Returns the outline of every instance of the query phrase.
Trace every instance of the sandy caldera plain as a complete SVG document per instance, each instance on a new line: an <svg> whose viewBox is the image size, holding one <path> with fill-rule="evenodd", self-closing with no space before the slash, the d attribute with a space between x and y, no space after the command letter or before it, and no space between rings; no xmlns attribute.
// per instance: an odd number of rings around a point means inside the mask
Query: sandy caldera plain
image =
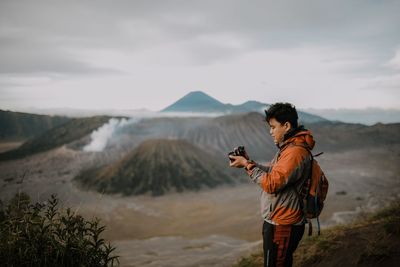
<svg viewBox="0 0 400 267"><path fill-rule="evenodd" d="M95 216L100 218L106 229L104 237L117 247L117 254L121 256L121 266L229 266L241 257L261 248L261 229L262 221L259 214L259 199L260 189L249 181L233 186L223 186L212 189L204 189L198 192L171 193L160 197L153 197L149 195L134 196L106 195L95 192L82 191L72 180L81 170L102 161L106 164L113 157L93 152L82 152L64 146L53 150L17 160L0 162L0 196L5 201L18 192L23 191L28 193L34 201L44 201L52 194L56 193L64 207L72 207L74 211L88 218ZM353 219L358 213L372 211L384 205L399 195L400 181L399 177L400 169L400 146L395 146L368 148L336 153L326 153L318 159L330 182L330 189L326 205L321 217L322 227L348 222Z"/></svg>

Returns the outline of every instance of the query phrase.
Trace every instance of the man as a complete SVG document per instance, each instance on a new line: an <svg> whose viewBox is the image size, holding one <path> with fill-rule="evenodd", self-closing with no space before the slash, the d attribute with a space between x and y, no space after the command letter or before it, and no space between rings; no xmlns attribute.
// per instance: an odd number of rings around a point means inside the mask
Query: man
<svg viewBox="0 0 400 267"><path fill-rule="evenodd" d="M274 158L268 166L263 166L249 159L246 151L243 156L229 156L231 160L230 167L245 168L252 181L258 184L262 188L261 201L261 213L264 220L263 229L264 266L292 266L293 258L293 254L299 243L303 235L306 221L303 211L302 202L299 196L303 187L304 182L309 177L312 164L310 152L315 143L310 132L304 129L303 126L298 127L298 115L294 106L288 103L275 103L266 112L266 120L270 127L270 133L279 150Z"/></svg>

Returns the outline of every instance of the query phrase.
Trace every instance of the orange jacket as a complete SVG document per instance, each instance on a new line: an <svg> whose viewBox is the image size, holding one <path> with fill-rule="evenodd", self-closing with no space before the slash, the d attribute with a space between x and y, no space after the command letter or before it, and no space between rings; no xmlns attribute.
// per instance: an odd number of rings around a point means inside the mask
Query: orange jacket
<svg viewBox="0 0 400 267"><path fill-rule="evenodd" d="M302 184L310 176L311 161L311 157L308 151L303 146L307 146L310 150L314 147L315 143L310 131L302 130L296 134L283 142L279 146L279 150L274 158L268 167L262 166L254 162L247 167L247 172L252 180L262 188L261 201L261 213L264 220L274 224L286 225L302 223L305 219L302 211L298 194L301 190Z"/></svg>

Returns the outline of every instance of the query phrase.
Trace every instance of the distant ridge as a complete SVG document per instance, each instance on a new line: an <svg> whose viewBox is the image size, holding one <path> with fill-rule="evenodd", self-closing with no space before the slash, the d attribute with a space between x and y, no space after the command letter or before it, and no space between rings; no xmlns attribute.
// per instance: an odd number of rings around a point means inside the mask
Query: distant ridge
<svg viewBox="0 0 400 267"><path fill-rule="evenodd" d="M156 139L152 139L143 142L130 153L112 165L84 171L74 179L86 189L92 189L106 193L121 193L127 195L136 195L150 193L154 196L162 195L170 191L176 191L181 192L187 190L192 190L196 191L206 187L212 188L221 184L232 184L233 180L225 161L221 161L213 156L188 142L183 140Z"/></svg>
<svg viewBox="0 0 400 267"><path fill-rule="evenodd" d="M212 97L205 93L201 91L193 91L184 96L177 101L171 105L160 111L162 112L177 113L194 113L205 114L209 113L230 114L240 113L257 112L264 115L264 110L271 106L268 104L252 100L243 103L238 105L229 104L225 104ZM329 121L321 117L309 113L298 111L299 116L302 123L311 123L325 121Z"/></svg>

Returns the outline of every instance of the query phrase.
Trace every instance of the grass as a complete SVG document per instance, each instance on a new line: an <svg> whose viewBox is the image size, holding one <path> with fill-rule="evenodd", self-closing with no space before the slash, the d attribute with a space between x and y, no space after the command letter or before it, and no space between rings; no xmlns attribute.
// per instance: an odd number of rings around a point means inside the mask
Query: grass
<svg viewBox="0 0 400 267"><path fill-rule="evenodd" d="M294 255L294 266L300 267L307 266L391 266L400 259L400 201L396 200L388 207L382 209L376 213L362 216L352 224L337 226L323 230L320 236L304 237ZM263 266L263 258L262 251L239 260L233 267L259 267Z"/></svg>

